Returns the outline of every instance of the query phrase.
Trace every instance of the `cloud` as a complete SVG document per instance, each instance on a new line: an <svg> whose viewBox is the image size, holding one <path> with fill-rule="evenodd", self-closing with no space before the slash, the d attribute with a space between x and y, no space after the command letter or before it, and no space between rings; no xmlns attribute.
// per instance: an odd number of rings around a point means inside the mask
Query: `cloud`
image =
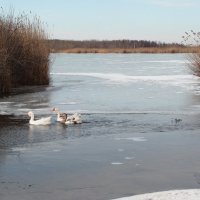
<svg viewBox="0 0 200 200"><path fill-rule="evenodd" d="M194 7L199 5L200 4L195 1L189 0L149 0L150 2L151 3L158 6L165 7L175 7L179 8L180 6L180 8L183 7Z"/></svg>

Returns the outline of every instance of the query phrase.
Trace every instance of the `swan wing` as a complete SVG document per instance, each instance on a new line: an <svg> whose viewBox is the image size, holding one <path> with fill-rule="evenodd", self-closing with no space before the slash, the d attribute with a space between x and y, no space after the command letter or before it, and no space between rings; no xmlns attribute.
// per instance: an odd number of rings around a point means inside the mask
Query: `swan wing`
<svg viewBox="0 0 200 200"><path fill-rule="evenodd" d="M82 123L81 115L77 113L74 114L68 117L67 118L66 124L78 124Z"/></svg>
<svg viewBox="0 0 200 200"><path fill-rule="evenodd" d="M65 123L66 125L73 124L75 123L71 120L67 120Z"/></svg>
<svg viewBox="0 0 200 200"><path fill-rule="evenodd" d="M65 113L59 113L57 116L57 120L58 122L62 122L62 123L66 121L67 117L67 114Z"/></svg>
<svg viewBox="0 0 200 200"><path fill-rule="evenodd" d="M37 125L47 125L51 124L51 117L45 117L47 118L43 118L36 120L30 120L30 124Z"/></svg>
<svg viewBox="0 0 200 200"><path fill-rule="evenodd" d="M46 122L49 121L50 122L51 121L51 117L46 117L44 118L44 117L39 120Z"/></svg>

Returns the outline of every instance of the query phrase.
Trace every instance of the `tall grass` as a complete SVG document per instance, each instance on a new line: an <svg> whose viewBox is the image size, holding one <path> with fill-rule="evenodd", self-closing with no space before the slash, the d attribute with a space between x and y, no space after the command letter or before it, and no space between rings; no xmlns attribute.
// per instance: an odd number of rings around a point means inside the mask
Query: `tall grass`
<svg viewBox="0 0 200 200"><path fill-rule="evenodd" d="M182 43L188 45L186 46L191 46L196 48L198 50L194 53L191 53L187 55L187 58L189 62L189 65L188 65L191 70L193 74L199 77L200 77L200 32L195 32L192 30L188 31L190 32L185 32L185 34L186 35L182 36L183 40Z"/></svg>
<svg viewBox="0 0 200 200"><path fill-rule="evenodd" d="M189 54L188 53L187 58L189 62L188 66L192 72L193 74L194 75L200 77L200 51L199 53L195 53Z"/></svg>
<svg viewBox="0 0 200 200"><path fill-rule="evenodd" d="M14 87L29 85L45 85L49 84L49 56L50 50L46 42L48 38L47 34L44 30L44 25L37 16L32 17L23 13L17 16L14 15L14 11L10 11L7 15L3 10L0 14L0 95L4 95L9 94L13 86Z"/></svg>

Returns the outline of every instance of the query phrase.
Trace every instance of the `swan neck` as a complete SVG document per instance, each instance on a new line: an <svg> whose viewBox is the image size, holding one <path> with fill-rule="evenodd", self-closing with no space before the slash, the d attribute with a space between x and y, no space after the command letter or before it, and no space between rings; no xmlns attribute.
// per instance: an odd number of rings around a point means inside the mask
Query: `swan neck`
<svg viewBox="0 0 200 200"><path fill-rule="evenodd" d="M60 117L60 113L61 112L57 111L57 116Z"/></svg>
<svg viewBox="0 0 200 200"><path fill-rule="evenodd" d="M31 116L30 121L34 121L34 114L32 112Z"/></svg>

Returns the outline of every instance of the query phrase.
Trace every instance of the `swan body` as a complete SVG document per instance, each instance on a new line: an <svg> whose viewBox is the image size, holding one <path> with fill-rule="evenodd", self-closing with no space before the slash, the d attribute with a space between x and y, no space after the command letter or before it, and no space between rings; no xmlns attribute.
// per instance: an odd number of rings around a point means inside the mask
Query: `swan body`
<svg viewBox="0 0 200 200"><path fill-rule="evenodd" d="M65 123L66 125L71 124L81 124L82 122L81 115L77 113L76 113L68 117L67 118L67 119Z"/></svg>
<svg viewBox="0 0 200 200"><path fill-rule="evenodd" d="M57 121L63 123L67 124L65 125L74 124L81 124L82 122L81 115L77 113L73 114L74 115L69 116L65 113L61 113L58 108L54 108L51 110L57 114Z"/></svg>
<svg viewBox="0 0 200 200"><path fill-rule="evenodd" d="M66 113L62 113L57 109L59 108L54 108L51 110L57 114L57 121L63 123L65 123L67 119L67 114Z"/></svg>
<svg viewBox="0 0 200 200"><path fill-rule="evenodd" d="M30 111L28 113L29 118L30 116L29 124L36 125L47 125L51 124L51 117L42 118L37 120L34 120L34 113Z"/></svg>

